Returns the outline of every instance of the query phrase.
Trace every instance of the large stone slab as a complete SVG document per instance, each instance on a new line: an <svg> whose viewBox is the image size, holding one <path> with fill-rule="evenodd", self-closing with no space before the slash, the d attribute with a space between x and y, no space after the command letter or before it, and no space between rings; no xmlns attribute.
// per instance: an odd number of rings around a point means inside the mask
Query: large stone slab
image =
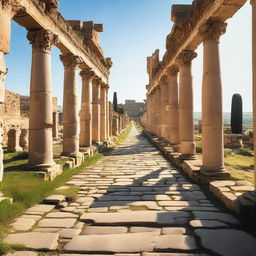
<svg viewBox="0 0 256 256"><path fill-rule="evenodd" d="M232 224L238 225L240 224L238 220L234 217L231 215L226 213L212 212L207 212L193 211L193 213L196 219L205 220L217 220Z"/></svg>
<svg viewBox="0 0 256 256"><path fill-rule="evenodd" d="M37 204L39 205L36 205L30 208L25 212L30 213L31 213L34 214L32 213L44 214L51 211L52 210L53 210L55 206L53 205Z"/></svg>
<svg viewBox="0 0 256 256"><path fill-rule="evenodd" d="M252 236L244 232L239 230L229 229L217 229L213 230L209 229L198 229L194 232L201 238L202 245L206 248L211 250L214 252L224 256L251 256L256 255L256 239Z"/></svg>
<svg viewBox="0 0 256 256"><path fill-rule="evenodd" d="M180 211L181 212L174 212L146 211L132 211L130 212L107 213L86 213L81 216L80 221L86 222L103 223L108 224L119 223L141 223L147 223L168 224L173 224L175 223L175 219L178 218L188 217L189 215L188 213Z"/></svg>
<svg viewBox="0 0 256 256"><path fill-rule="evenodd" d="M126 227L117 226L113 227L105 226L88 226L86 227L85 227L82 233L82 235L99 235L116 234L126 233L128 232L128 228Z"/></svg>
<svg viewBox="0 0 256 256"><path fill-rule="evenodd" d="M64 201L65 201L65 196L63 195L52 195L43 200L43 202L47 204L51 204L55 205L60 203Z"/></svg>
<svg viewBox="0 0 256 256"><path fill-rule="evenodd" d="M194 227L200 228L198 227L207 228L213 228L228 227L228 224L225 223L217 220L192 220L191 222L190 220L190 224L193 228Z"/></svg>
<svg viewBox="0 0 256 256"><path fill-rule="evenodd" d="M26 218L18 218L15 222L11 224L11 227L16 231L27 231L29 230L35 225L36 221L35 219L31 218L32 219Z"/></svg>
<svg viewBox="0 0 256 256"><path fill-rule="evenodd" d="M134 252L153 251L154 247L154 243L159 233L151 232L147 232L145 233L119 234L107 235L92 235L78 236L73 238L64 248L65 251L78 252L94 252L92 253L101 252L109 252L107 253L116 252L120 252L125 253Z"/></svg>
<svg viewBox="0 0 256 256"><path fill-rule="evenodd" d="M154 248L158 250L182 250L192 250L197 249L197 246L195 240L192 236L182 235L162 235L164 236L160 236L157 238L157 242Z"/></svg>
<svg viewBox="0 0 256 256"><path fill-rule="evenodd" d="M72 213L66 212L53 212L49 213L44 217L49 218L78 218L78 215Z"/></svg>
<svg viewBox="0 0 256 256"><path fill-rule="evenodd" d="M58 244L58 240L59 234L53 233L45 233L31 232L27 232L29 233L24 233L12 234L8 235L4 240L4 242L11 244L20 244L25 246L30 249L43 250L53 250L57 249Z"/></svg>
<svg viewBox="0 0 256 256"><path fill-rule="evenodd" d="M60 228L69 228L73 227L76 221L76 219L72 218L68 218L66 219L43 219L38 223L38 227L44 227L49 228L47 227Z"/></svg>
<svg viewBox="0 0 256 256"><path fill-rule="evenodd" d="M25 251L18 251L20 252L9 253L5 256L38 256L38 253L37 252Z"/></svg>

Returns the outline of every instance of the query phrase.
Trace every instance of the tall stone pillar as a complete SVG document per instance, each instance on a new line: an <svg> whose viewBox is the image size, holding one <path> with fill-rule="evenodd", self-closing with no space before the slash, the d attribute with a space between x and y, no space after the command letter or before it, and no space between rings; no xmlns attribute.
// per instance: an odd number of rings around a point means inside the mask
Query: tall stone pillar
<svg viewBox="0 0 256 256"><path fill-rule="evenodd" d="M53 112L53 126L52 130L53 134L53 138L57 138L58 136L58 114L57 112Z"/></svg>
<svg viewBox="0 0 256 256"><path fill-rule="evenodd" d="M168 71L168 100L168 116L167 118L169 126L168 136L168 140L173 144L179 144L179 97L178 76L178 72L179 70L177 66L172 66Z"/></svg>
<svg viewBox="0 0 256 256"><path fill-rule="evenodd" d="M255 135L256 127L256 2L255 0L251 0L252 10L252 76L253 82L252 86L253 96L253 127L254 133ZM256 188L256 157L254 157L254 182ZM254 136L254 156L256 156L256 136Z"/></svg>
<svg viewBox="0 0 256 256"><path fill-rule="evenodd" d="M204 40L204 48L203 73L202 96L202 143L203 159L202 174L209 176L218 176L222 175L226 177L227 173L224 169L224 157L223 134L222 96L222 90L220 66L219 51L219 39L221 35L225 33L227 24L222 22L209 20L204 25L200 27L199 32Z"/></svg>
<svg viewBox="0 0 256 256"><path fill-rule="evenodd" d="M30 108L29 129L29 157L28 162L29 166L40 170L49 171L54 164L53 157L53 151L52 147L53 143L52 132L52 127L53 123L52 116L51 70L51 54L50 54L52 45L57 42L57 38L54 34L47 30L40 30L38 31L28 32L27 37L31 44L33 49L32 56L31 82L30 87L30 103L29 110Z"/></svg>
<svg viewBox="0 0 256 256"><path fill-rule="evenodd" d="M59 57L64 65L64 85L63 108L63 117L62 121L63 125L63 150L62 154L66 156L77 157L79 154L79 123L78 100L78 96L76 78L76 70L79 63L79 58L71 54L64 54Z"/></svg>
<svg viewBox="0 0 256 256"><path fill-rule="evenodd" d="M178 57L178 62L180 70L179 89L179 129L180 149L180 153L182 153L182 159L193 159L195 156L195 147L194 134L193 111L193 85L191 67L191 61L198 55L192 51L183 51Z"/></svg>
<svg viewBox="0 0 256 256"><path fill-rule="evenodd" d="M2 1L0 4L0 58L0 182L2 181L3 177L3 171L4 167L3 162L3 151L2 147L3 137L3 121L4 111L5 89L4 84L6 77L7 73L7 69L5 63L5 54L8 54L10 51L11 26L11 18L13 17L14 13L13 7L16 8L7 2Z"/></svg>
<svg viewBox="0 0 256 256"><path fill-rule="evenodd" d="M92 108L92 113L93 111L92 120L92 139L94 143L99 143L100 141L100 100L101 84L101 80L98 78L97 78L93 80L93 89Z"/></svg>
<svg viewBox="0 0 256 256"><path fill-rule="evenodd" d="M93 71L89 70L84 70L80 72L80 76L82 77L82 90L80 120L80 135L79 139L81 148L82 147L88 147L92 146L92 81L95 75Z"/></svg>
<svg viewBox="0 0 256 256"><path fill-rule="evenodd" d="M161 130L160 134L163 138L167 139L168 129L167 114L168 100L168 96L167 77L165 76L163 77L162 77L160 82L161 84L161 88L160 92L161 96L160 99L161 97L160 107L161 111L160 120Z"/></svg>
<svg viewBox="0 0 256 256"><path fill-rule="evenodd" d="M107 101L106 96L107 94L106 89L106 85L104 84L102 84L100 93L100 141L102 141L102 142L107 140L107 117Z"/></svg>
<svg viewBox="0 0 256 256"><path fill-rule="evenodd" d="M153 134L156 134L156 129L157 121L156 119L157 113L156 100L157 102L156 95L156 89L154 89L152 93L153 93L152 96L153 97L152 102L153 100L152 111L153 115L152 122L152 128Z"/></svg>
<svg viewBox="0 0 256 256"><path fill-rule="evenodd" d="M161 91L160 84L156 87L156 91L155 96L156 97L155 101L156 121L155 125L156 135L160 137L161 128L160 124L161 120Z"/></svg>
<svg viewBox="0 0 256 256"><path fill-rule="evenodd" d="M107 140L111 139L110 138L110 116L109 105L108 96L109 90L109 86L107 83L106 88L106 126Z"/></svg>

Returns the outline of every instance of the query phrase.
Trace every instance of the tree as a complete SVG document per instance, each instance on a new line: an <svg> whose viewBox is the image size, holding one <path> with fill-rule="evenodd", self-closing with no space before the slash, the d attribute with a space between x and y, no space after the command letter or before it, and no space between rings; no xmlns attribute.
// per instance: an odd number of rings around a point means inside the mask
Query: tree
<svg viewBox="0 0 256 256"><path fill-rule="evenodd" d="M234 134L242 134L243 113L242 106L242 98L240 94L234 94L232 98L231 115L231 132Z"/></svg>
<svg viewBox="0 0 256 256"><path fill-rule="evenodd" d="M117 94L118 93L114 92L113 101L113 107L115 112L118 112L118 105Z"/></svg>

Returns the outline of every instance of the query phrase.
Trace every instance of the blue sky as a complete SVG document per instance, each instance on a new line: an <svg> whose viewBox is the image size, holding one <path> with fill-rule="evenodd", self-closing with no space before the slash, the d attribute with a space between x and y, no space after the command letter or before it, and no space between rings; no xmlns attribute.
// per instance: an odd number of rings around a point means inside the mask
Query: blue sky
<svg viewBox="0 0 256 256"><path fill-rule="evenodd" d="M110 100L112 100L113 91L117 91L119 102L124 102L125 99L135 99L141 102L145 97L145 86L148 82L148 77L146 71L146 57L152 54L155 49L159 48L162 55L165 50L165 42L166 36L171 30L172 24L170 18L172 4L191 3L191 0L113 0L60 0L59 10L66 19L74 19L86 21L92 20L96 23L104 23L104 32L100 34L100 41L106 57L112 57L114 65L111 70L110 81ZM244 103L244 111L251 111L251 8L248 2L228 23L227 33L221 39L221 59L223 90L223 110L226 112L230 111L231 98L233 93L241 93ZM12 22L11 54L7 56L6 60L9 71L5 88L25 95L29 95L29 88L31 57L31 47L27 41L25 29ZM53 95L58 97L60 105L62 104L63 84L63 66L59 59L59 51L55 46L52 51L52 75ZM198 57L193 63L194 89L194 111L201 111L202 55L202 45L198 49ZM81 81L78 75L79 95L81 90Z"/></svg>

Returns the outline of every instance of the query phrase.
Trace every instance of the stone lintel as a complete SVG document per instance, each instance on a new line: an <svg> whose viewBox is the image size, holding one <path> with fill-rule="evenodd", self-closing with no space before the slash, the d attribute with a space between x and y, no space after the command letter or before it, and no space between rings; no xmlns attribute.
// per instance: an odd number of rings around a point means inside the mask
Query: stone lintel
<svg viewBox="0 0 256 256"><path fill-rule="evenodd" d="M192 5L172 5L171 15L171 19L175 24L176 25L180 27L183 25L186 20L186 19L189 15L192 7Z"/></svg>

